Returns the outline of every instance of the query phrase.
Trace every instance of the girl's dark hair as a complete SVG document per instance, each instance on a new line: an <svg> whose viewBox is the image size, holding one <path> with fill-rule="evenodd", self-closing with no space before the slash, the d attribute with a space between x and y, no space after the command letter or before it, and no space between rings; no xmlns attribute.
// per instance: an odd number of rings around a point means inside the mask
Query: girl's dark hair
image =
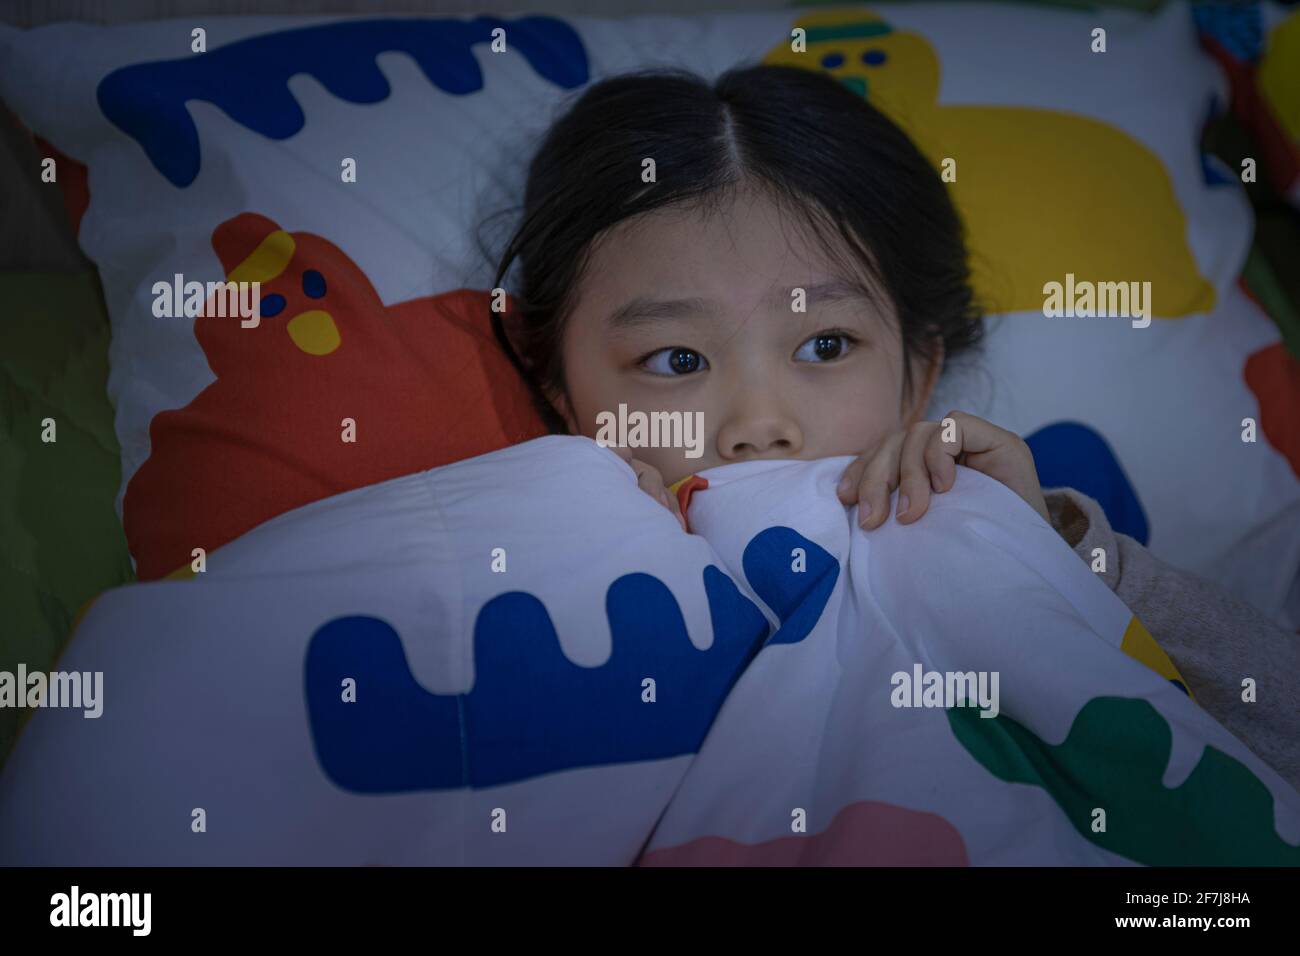
<svg viewBox="0 0 1300 956"><path fill-rule="evenodd" d="M521 221L499 263L494 286L498 288L517 258L522 279L513 296L511 336L495 311L491 318L498 340L533 387L542 412L554 430L564 426L545 396L564 392L561 335L594 242L607 229L633 217L670 206L718 209L739 186L760 187L811 232L827 254L870 294L884 292L897 315L903 344L905 388L910 386L910 357L934 358L936 340L950 357L980 341L981 314L974 300L961 220L937 171L901 129L867 101L825 74L789 66L754 66L727 71L712 84L684 70L655 70L620 75L594 84L553 124L529 166ZM642 182L642 161L654 158L657 182Z"/></svg>

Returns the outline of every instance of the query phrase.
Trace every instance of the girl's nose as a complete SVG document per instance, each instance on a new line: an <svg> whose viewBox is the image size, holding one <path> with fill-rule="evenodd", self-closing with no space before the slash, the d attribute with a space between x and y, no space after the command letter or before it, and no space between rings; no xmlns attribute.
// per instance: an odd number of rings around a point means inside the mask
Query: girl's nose
<svg viewBox="0 0 1300 956"><path fill-rule="evenodd" d="M737 461L767 457L794 457L802 451L802 432L795 420L786 414L770 410L762 411L756 409L751 411L741 411L731 417L719 431L717 441L719 454L724 460Z"/></svg>

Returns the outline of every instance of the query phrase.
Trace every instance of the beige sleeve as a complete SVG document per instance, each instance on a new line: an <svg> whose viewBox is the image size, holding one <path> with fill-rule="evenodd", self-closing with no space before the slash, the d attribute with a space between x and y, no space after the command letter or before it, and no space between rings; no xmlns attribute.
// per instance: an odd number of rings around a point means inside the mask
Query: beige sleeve
<svg viewBox="0 0 1300 956"><path fill-rule="evenodd" d="M1204 709L1300 791L1300 635L1287 633L1254 607L1235 599L1211 583L1159 560L1130 536L1114 533L1099 503L1071 488L1043 489L1053 526L1091 568L1097 547L1105 554L1105 570L1096 572L1139 619L1175 665ZM1255 680L1255 702L1242 701L1244 679Z"/></svg>

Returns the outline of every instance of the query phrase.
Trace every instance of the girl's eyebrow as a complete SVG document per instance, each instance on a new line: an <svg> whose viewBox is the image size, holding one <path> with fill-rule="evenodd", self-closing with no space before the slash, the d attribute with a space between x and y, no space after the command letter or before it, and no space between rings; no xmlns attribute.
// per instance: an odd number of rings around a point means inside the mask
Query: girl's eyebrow
<svg viewBox="0 0 1300 956"><path fill-rule="evenodd" d="M810 307L816 304L851 299L865 299L871 302L874 298L868 289L858 284L840 279L835 279L820 283L777 290L774 297L787 303L791 302L796 289L804 289L806 305Z"/></svg>
<svg viewBox="0 0 1300 956"><path fill-rule="evenodd" d="M637 296L617 309L607 318L607 325L614 329L629 328L683 315L709 315L720 311L716 302L704 298L662 299ZM857 298L871 300L872 296L862 286L842 280L832 280L815 284L777 289L773 295L773 302L791 303L796 289L804 289L806 306L810 307L816 304Z"/></svg>
<svg viewBox="0 0 1300 956"><path fill-rule="evenodd" d="M710 300L701 298L669 299L656 299L639 295L615 310L607 319L607 325L615 329L630 328L685 314L707 315L718 311L717 305Z"/></svg>

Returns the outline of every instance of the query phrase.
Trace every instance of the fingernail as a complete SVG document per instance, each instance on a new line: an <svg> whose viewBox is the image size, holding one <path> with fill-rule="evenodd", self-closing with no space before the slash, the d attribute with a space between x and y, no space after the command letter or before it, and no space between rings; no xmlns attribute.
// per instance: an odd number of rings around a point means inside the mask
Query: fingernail
<svg viewBox="0 0 1300 956"><path fill-rule="evenodd" d="M864 499L859 503L859 524L864 527L871 513L871 507L869 502Z"/></svg>
<svg viewBox="0 0 1300 956"><path fill-rule="evenodd" d="M837 493L842 494L846 494L852 485L847 476L841 478L837 486Z"/></svg>
<svg viewBox="0 0 1300 956"><path fill-rule="evenodd" d="M898 498L897 511L896 513L898 517L907 512L910 503L908 496L903 495Z"/></svg>
<svg viewBox="0 0 1300 956"><path fill-rule="evenodd" d="M940 493L940 478L936 473L931 476L931 484L933 489L936 493Z"/></svg>

